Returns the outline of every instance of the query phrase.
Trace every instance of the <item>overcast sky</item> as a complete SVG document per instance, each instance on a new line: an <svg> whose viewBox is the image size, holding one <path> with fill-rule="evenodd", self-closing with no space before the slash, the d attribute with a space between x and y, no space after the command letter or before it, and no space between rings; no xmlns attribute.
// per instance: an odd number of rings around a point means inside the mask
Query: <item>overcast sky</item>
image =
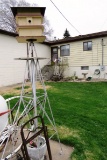
<svg viewBox="0 0 107 160"><path fill-rule="evenodd" d="M70 22L79 32L78 32L64 19L51 2L50 0L26 0L31 3L35 3L42 7L46 7L45 17L46 16L50 22L50 24L54 31L53 36L53 37L62 38L63 38L63 34L66 28L68 29L71 36L76 36L76 35L92 33L102 31L107 30L107 0L52 0L59 9Z"/></svg>

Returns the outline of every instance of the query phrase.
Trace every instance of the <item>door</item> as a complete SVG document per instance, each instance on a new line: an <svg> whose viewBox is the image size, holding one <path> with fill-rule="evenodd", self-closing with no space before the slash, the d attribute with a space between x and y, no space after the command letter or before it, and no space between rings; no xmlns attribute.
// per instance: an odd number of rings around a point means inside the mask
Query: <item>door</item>
<svg viewBox="0 0 107 160"><path fill-rule="evenodd" d="M51 60L52 64L55 63L56 60L58 60L58 47L52 47L51 50Z"/></svg>

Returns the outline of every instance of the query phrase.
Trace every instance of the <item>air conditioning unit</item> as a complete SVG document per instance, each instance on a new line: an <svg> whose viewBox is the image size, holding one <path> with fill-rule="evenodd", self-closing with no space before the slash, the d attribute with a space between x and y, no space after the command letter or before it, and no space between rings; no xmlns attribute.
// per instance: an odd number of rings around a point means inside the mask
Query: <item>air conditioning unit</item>
<svg viewBox="0 0 107 160"><path fill-rule="evenodd" d="M105 66L100 66L100 70L103 71L105 70Z"/></svg>

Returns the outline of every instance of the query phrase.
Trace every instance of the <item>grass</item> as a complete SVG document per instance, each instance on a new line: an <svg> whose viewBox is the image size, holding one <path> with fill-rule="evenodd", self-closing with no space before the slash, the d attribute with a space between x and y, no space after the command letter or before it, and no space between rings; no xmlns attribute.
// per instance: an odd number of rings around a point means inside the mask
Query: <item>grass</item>
<svg viewBox="0 0 107 160"><path fill-rule="evenodd" d="M47 90L51 105L56 123L60 137L62 143L66 144L70 146L74 147L74 151L70 158L73 160L107 160L107 83L105 82L89 83L91 82L84 83L60 82L56 83L52 82L47 82L46 85L52 86ZM4 97L8 97L10 95L6 96Z"/></svg>
<svg viewBox="0 0 107 160"><path fill-rule="evenodd" d="M75 149L71 157L74 160L107 160L107 84L106 82L90 83L74 83L64 82L60 82L58 83L47 83L47 84L52 86L53 87L48 90L48 93L52 108L54 116L58 129L60 136L61 142L74 147Z"/></svg>

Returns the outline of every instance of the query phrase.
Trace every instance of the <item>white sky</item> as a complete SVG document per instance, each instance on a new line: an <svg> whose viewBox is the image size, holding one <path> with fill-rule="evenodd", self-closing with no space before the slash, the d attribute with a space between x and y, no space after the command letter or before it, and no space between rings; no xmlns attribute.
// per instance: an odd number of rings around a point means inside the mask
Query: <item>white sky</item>
<svg viewBox="0 0 107 160"><path fill-rule="evenodd" d="M76 28L81 34L85 34L97 32L107 30L107 0L52 0L59 9L65 16ZM80 34L64 19L51 2L50 0L25 0L28 1L30 3L35 3L42 7L46 7L46 10L45 15L48 19L50 22L50 24L54 31L53 36L53 37L62 38L63 38L63 34L66 28L67 28L71 36L75 36Z"/></svg>

